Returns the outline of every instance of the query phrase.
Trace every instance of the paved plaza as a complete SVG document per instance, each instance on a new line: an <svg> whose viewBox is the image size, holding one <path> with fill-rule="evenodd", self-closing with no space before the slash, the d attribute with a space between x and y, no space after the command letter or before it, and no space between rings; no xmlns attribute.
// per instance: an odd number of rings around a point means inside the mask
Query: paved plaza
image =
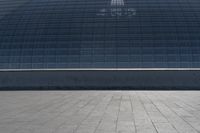
<svg viewBox="0 0 200 133"><path fill-rule="evenodd" d="M200 91L12 91L0 91L0 133L200 133Z"/></svg>

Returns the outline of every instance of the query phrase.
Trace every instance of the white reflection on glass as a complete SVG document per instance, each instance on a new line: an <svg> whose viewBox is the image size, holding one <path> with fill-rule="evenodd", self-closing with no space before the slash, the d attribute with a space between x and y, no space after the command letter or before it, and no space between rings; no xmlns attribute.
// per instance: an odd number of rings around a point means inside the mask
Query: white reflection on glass
<svg viewBox="0 0 200 133"><path fill-rule="evenodd" d="M115 16L119 17L123 16L127 17L131 17L136 15L136 9L134 8L129 8L125 7L125 5L124 0L111 0L111 4L109 8L106 8L100 9L96 15L99 16L104 16L117 17Z"/></svg>

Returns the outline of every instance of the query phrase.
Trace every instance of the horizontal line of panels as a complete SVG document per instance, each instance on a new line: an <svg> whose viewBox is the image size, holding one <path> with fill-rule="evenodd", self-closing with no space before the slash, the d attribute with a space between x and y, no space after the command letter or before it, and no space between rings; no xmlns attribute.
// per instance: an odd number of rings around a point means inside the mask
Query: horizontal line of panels
<svg viewBox="0 0 200 133"><path fill-rule="evenodd" d="M28 70L35 69L49 69L47 68L54 69L59 69L57 70L64 68L62 69L66 69L68 68L74 70L78 69L87 68L88 70L94 68L98 68L96 69L103 68L133 68L131 69L137 68L135 69L150 68L154 69L157 68L164 68L168 69L173 68L189 68L187 69L199 68L200 64L200 63L195 63L191 64L187 63L178 64L174 63L164 64L162 62L160 63L155 64L149 63L142 63L144 64L138 63L138 64L136 63L128 65L126 64L128 63L121 63L115 64L117 63L112 63L108 64L102 63L90 64L92 63L79 64L73 63L75 64L58 64L60 65L54 64L22 64L0 65L0 70L17 69L30 69Z"/></svg>

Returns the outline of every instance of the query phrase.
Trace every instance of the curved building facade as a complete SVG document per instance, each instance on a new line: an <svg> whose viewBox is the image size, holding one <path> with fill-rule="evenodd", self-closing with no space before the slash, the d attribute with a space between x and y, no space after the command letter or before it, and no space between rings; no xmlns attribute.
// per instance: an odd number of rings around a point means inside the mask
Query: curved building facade
<svg viewBox="0 0 200 133"><path fill-rule="evenodd" d="M29 70L38 69L42 70L47 69L108 69L185 69L200 69L200 0L0 0L0 70Z"/></svg>
<svg viewBox="0 0 200 133"><path fill-rule="evenodd" d="M4 0L0 2L1 15L0 18L0 69L35 69L58 68L200 68L200 0L107 0L18 0Z"/></svg>

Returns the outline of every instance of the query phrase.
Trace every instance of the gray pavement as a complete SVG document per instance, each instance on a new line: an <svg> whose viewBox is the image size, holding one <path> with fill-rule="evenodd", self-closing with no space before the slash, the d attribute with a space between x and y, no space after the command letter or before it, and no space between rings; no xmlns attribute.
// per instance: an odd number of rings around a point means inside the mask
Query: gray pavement
<svg viewBox="0 0 200 133"><path fill-rule="evenodd" d="M0 91L0 133L200 133L200 91L12 91Z"/></svg>

